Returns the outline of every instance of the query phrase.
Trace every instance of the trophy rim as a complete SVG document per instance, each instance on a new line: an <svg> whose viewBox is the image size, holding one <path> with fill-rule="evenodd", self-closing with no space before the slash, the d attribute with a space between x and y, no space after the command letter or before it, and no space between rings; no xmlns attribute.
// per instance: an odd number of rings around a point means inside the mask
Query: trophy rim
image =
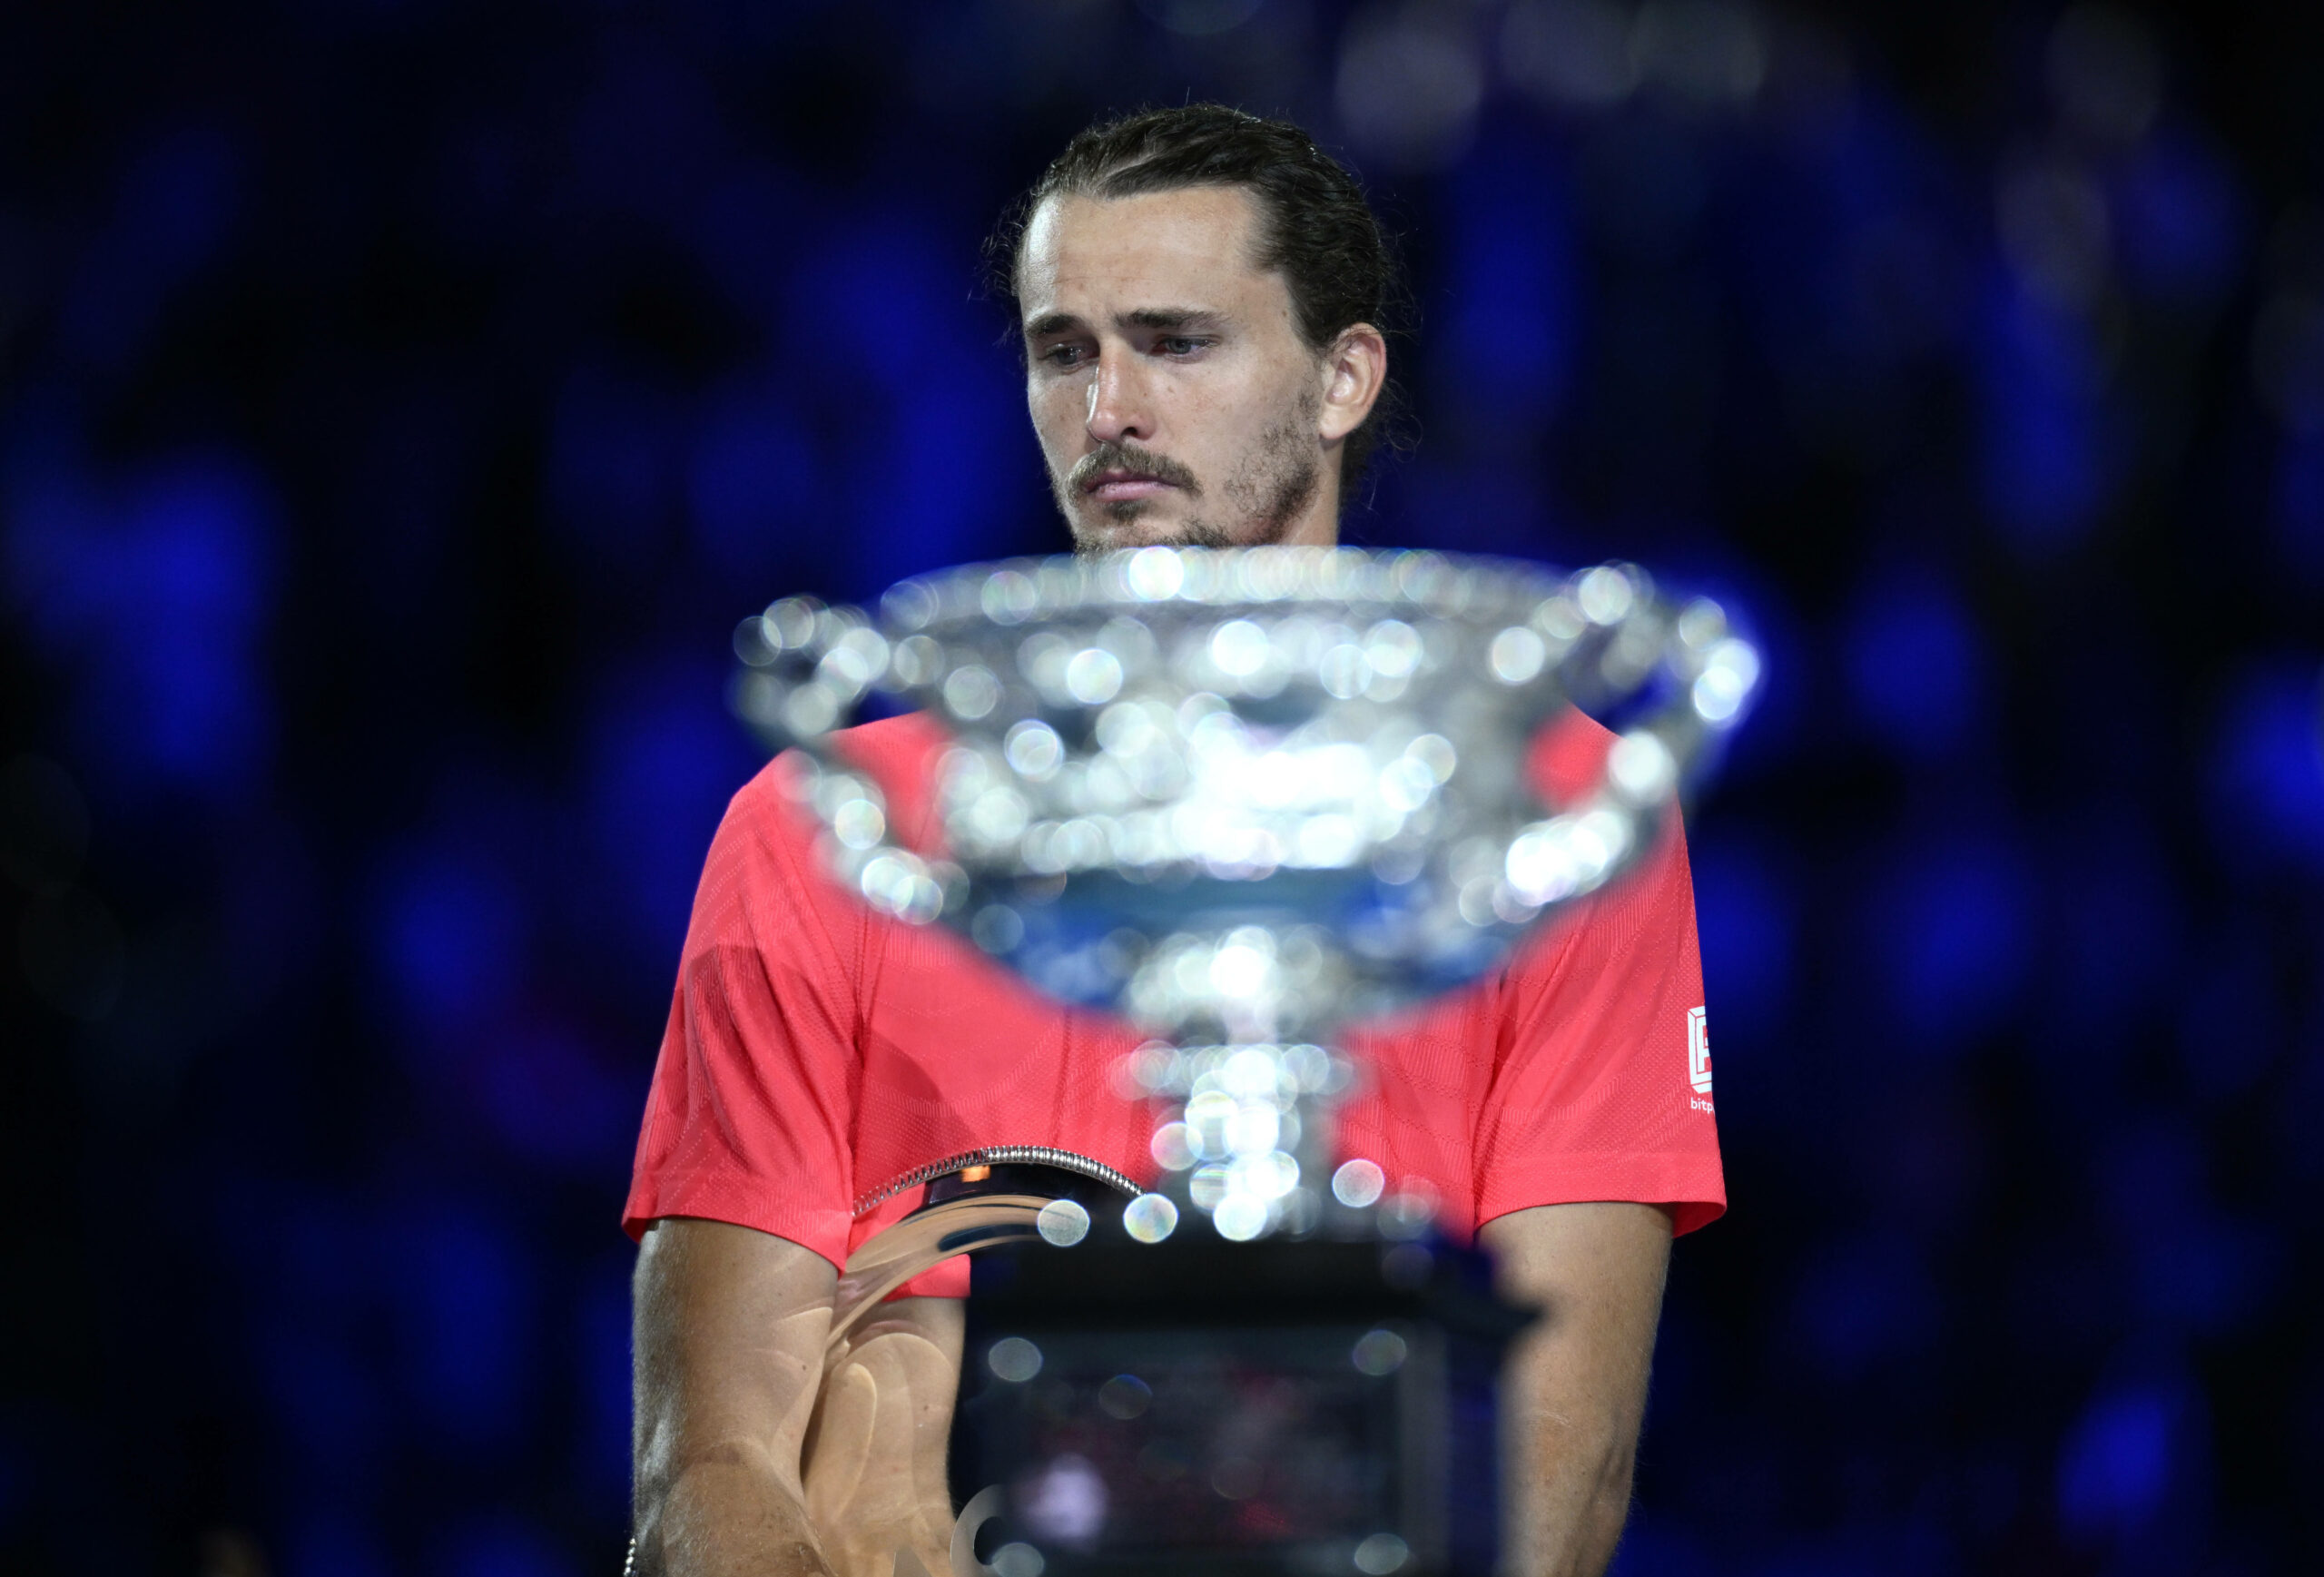
<svg viewBox="0 0 2324 1577"><path fill-rule="evenodd" d="M1088 555L1027 556L964 565L907 578L890 587L880 601L881 621L900 636L950 632L979 625L1008 629L1072 615L1186 608L1212 610L1315 604L1410 609L1440 618L1527 617L1569 591L1569 574L1538 561L1513 557L1422 549L1275 546L1224 548L1152 546ZM1652 589L1642 570L1630 564L1609 564L1586 572L1620 580L1628 597L1650 598ZM1576 632L1599 619L1576 618Z"/></svg>

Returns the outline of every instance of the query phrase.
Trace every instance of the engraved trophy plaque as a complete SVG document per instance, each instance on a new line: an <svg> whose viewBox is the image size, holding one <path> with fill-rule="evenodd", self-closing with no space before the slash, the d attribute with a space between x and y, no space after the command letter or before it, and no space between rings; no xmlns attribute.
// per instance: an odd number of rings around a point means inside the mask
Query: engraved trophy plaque
<svg viewBox="0 0 2324 1577"><path fill-rule="evenodd" d="M947 924L1052 997L1114 1010L1152 1038L1118 1069L1125 1091L1154 1108L1151 1187L1059 1145L1019 1145L936 1158L858 1203L926 1185L922 1207L861 1246L842 1273L831 1351L868 1307L943 1257L987 1247L1028 1245L979 1296L960 1405L969 1474L1001 1486L974 1503L1005 1525L987 1558L964 1518L952 1567L1002 1577L1138 1572L1485 1572L1492 1564L1491 1381L1502 1345L1521 1322L1484 1289L1472 1256L1431 1237L1428 1198L1391 1189L1378 1164L1335 1147L1332 1109L1364 1074L1334 1044L1344 1024L1455 988L1495 966L1531 924L1612 881L1646 847L1748 704L1759 664L1715 603L1665 601L1640 569L1610 565L1561 577L1518 562L1337 549L1149 549L968 567L899 584L877 616L788 597L740 626L737 709L771 742L806 757L796 782L834 876L898 922ZM828 744L874 688L929 712L954 737L940 768L940 852L900 845L878 787ZM1566 803L1541 803L1526 767L1535 734L1572 704L1617 720L1600 780Z"/></svg>

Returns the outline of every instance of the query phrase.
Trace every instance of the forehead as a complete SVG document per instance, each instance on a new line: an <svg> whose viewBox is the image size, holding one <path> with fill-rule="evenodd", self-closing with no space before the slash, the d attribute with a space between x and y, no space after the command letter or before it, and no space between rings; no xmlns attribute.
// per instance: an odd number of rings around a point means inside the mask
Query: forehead
<svg viewBox="0 0 2324 1577"><path fill-rule="evenodd" d="M1255 200L1240 187L1206 186L1112 198L1069 195L1045 199L1029 222L1019 262L1019 292L1024 320L1060 311L1094 319L1155 306L1226 308L1253 305L1273 294L1287 308L1287 291L1279 276L1254 263L1259 213Z"/></svg>

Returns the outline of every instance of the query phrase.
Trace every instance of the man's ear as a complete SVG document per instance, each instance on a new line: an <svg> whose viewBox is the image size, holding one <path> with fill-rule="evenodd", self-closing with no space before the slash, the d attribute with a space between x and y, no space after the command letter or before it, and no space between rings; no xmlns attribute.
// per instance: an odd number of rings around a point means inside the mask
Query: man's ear
<svg viewBox="0 0 2324 1577"><path fill-rule="evenodd" d="M1326 353L1322 365L1322 403L1318 419L1319 435L1325 443L1338 442L1364 424L1384 390L1387 366L1387 350L1383 333L1370 323L1359 323L1341 331Z"/></svg>

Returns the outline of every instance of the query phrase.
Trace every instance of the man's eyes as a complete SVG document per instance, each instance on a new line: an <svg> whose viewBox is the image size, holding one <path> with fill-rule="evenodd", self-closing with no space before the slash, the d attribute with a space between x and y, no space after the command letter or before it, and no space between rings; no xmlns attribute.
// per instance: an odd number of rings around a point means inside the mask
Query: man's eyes
<svg viewBox="0 0 2324 1577"><path fill-rule="evenodd" d="M1036 352L1035 361L1056 370L1072 370L1083 366L1093 359L1093 348L1081 343L1065 342L1049 346ZM1187 358L1198 356L1216 343L1215 336L1170 335L1157 337L1149 345L1151 353L1174 358Z"/></svg>

